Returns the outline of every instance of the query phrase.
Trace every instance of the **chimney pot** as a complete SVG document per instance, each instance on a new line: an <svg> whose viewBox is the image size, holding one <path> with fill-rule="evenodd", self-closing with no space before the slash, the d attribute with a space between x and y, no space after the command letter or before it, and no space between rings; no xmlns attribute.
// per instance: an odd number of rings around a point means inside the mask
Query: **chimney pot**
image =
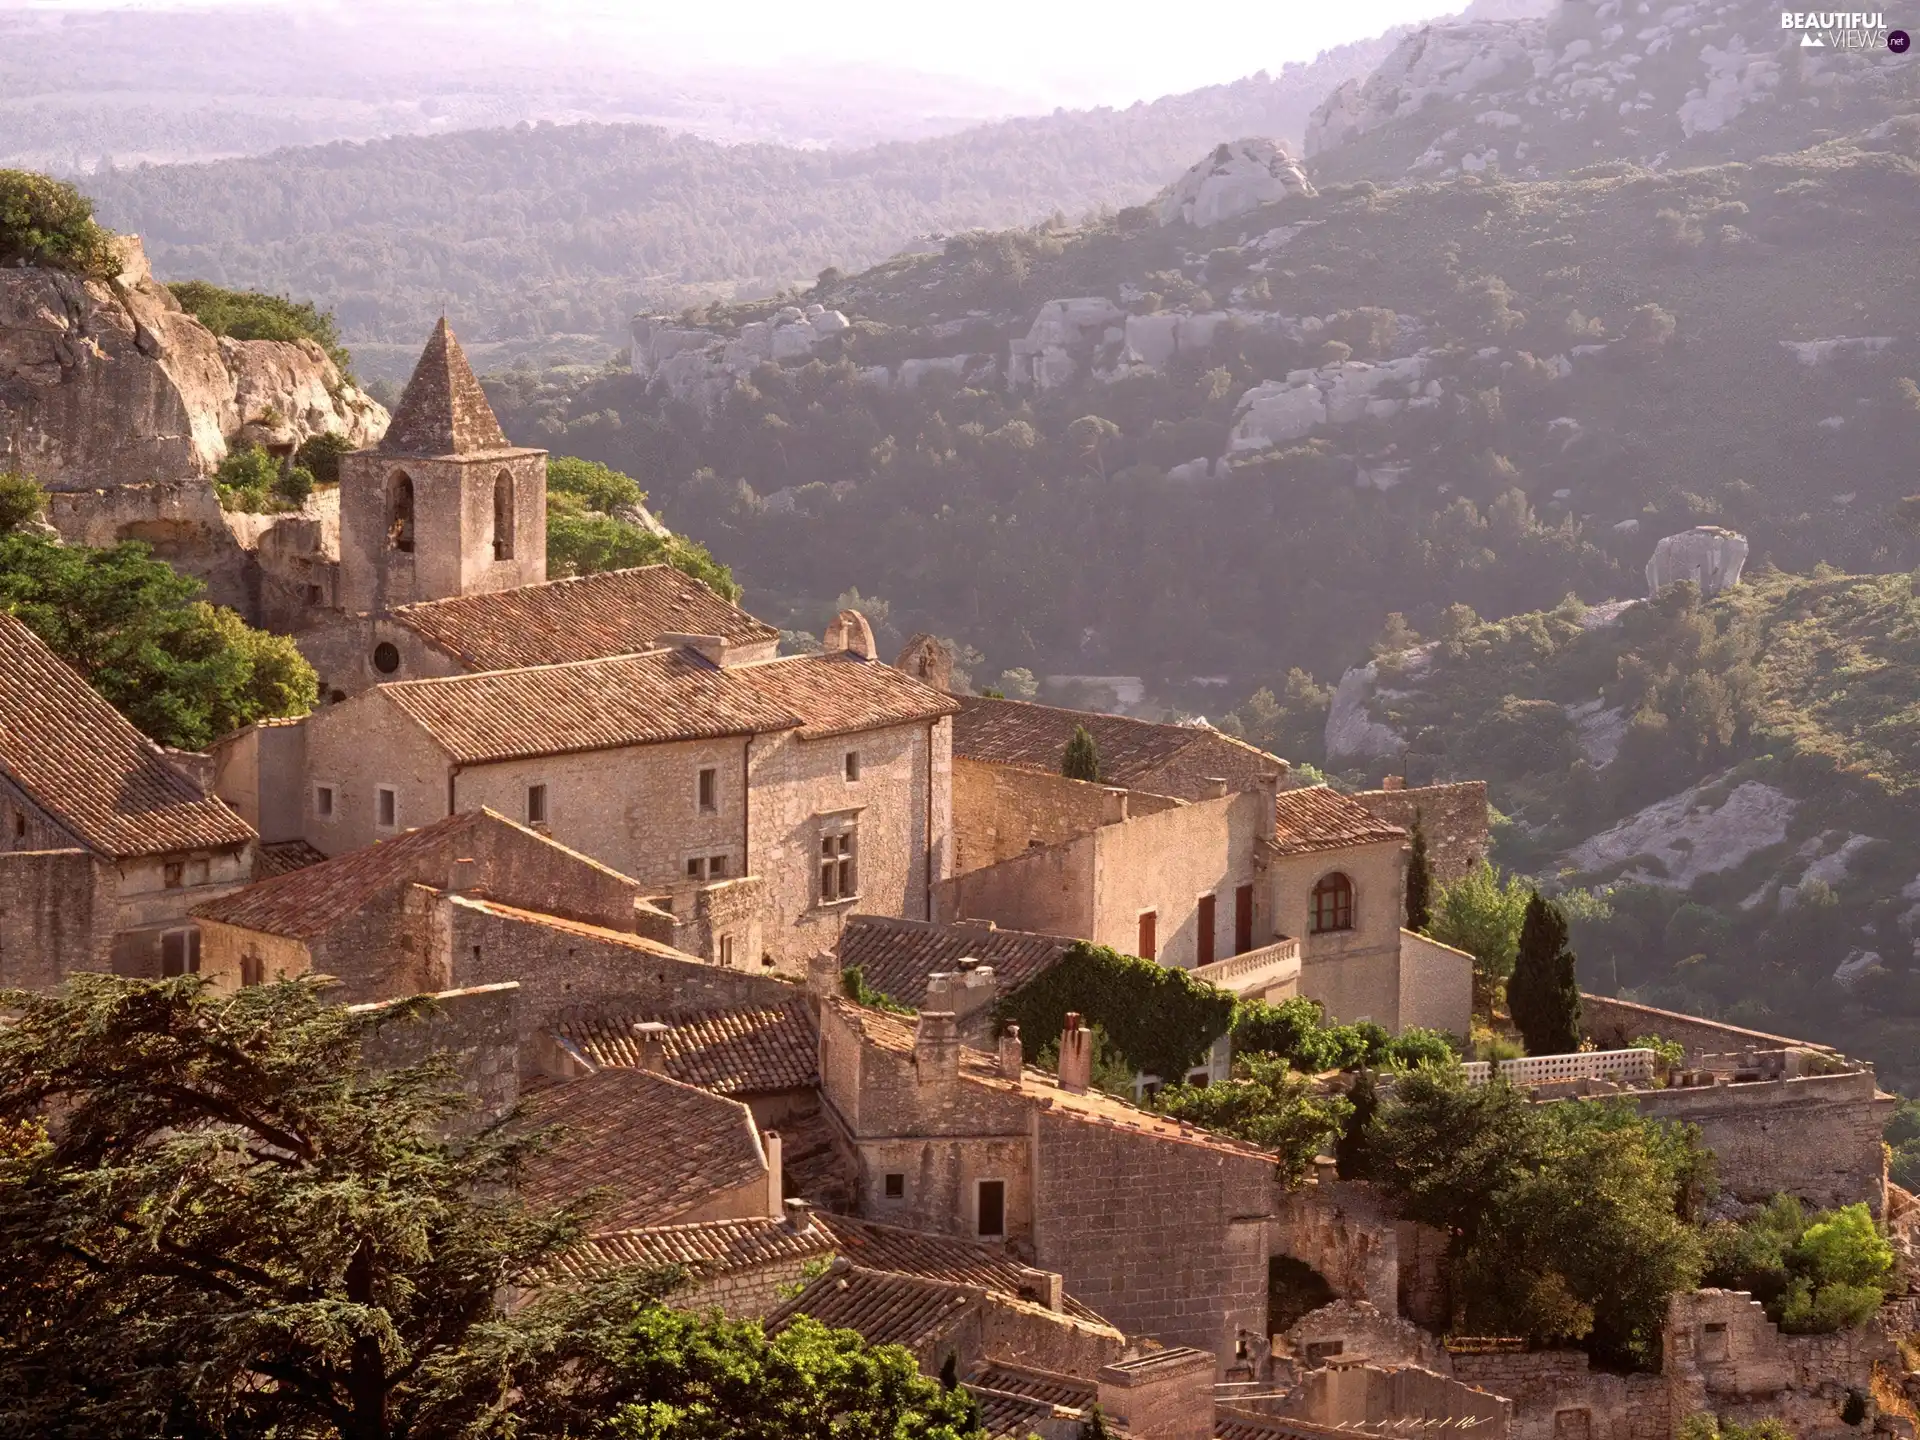
<svg viewBox="0 0 1920 1440"><path fill-rule="evenodd" d="M843 968L836 953L829 950L822 950L811 956L808 963L806 990L810 997L825 998L840 994Z"/></svg>
<svg viewBox="0 0 1920 1440"><path fill-rule="evenodd" d="M631 1028L634 1035L639 1053L639 1068L657 1074L664 1074L666 1070L666 1037L672 1027L660 1021L634 1022Z"/></svg>
<svg viewBox="0 0 1920 1440"><path fill-rule="evenodd" d="M795 1234L811 1234L814 1228L810 1205L803 1197L786 1198L783 1203L785 1223L788 1229Z"/></svg>
<svg viewBox="0 0 1920 1440"><path fill-rule="evenodd" d="M1229 792L1229 780L1225 777L1207 777L1205 781L1211 798L1224 798Z"/></svg>
<svg viewBox="0 0 1920 1440"><path fill-rule="evenodd" d="M1000 1074L1017 1082L1021 1079L1024 1066L1023 1048L1018 1025L1009 1022L1000 1038L998 1045L998 1063Z"/></svg>
<svg viewBox="0 0 1920 1440"><path fill-rule="evenodd" d="M725 668L729 654L729 643L723 636L697 633L667 632L657 636L655 642L656 647L692 650L717 667Z"/></svg>
<svg viewBox="0 0 1920 1440"><path fill-rule="evenodd" d="M1070 1012L1066 1015L1059 1048L1058 1082L1061 1088L1072 1093L1084 1093L1091 1087L1091 1050L1092 1032L1081 1025L1082 1016L1077 1012Z"/></svg>

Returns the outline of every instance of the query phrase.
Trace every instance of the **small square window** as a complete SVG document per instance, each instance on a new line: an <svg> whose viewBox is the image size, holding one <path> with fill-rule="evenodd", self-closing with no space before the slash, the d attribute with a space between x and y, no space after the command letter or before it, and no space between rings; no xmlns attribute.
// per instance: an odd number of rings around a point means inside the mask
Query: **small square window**
<svg viewBox="0 0 1920 1440"><path fill-rule="evenodd" d="M697 881L705 879L705 857L691 857L686 862L686 873L688 877Z"/></svg>
<svg viewBox="0 0 1920 1440"><path fill-rule="evenodd" d="M845 778L848 782L856 782L861 778L860 757L858 751L850 751L845 754L844 760Z"/></svg>
<svg viewBox="0 0 1920 1440"><path fill-rule="evenodd" d="M734 941L732 935L723 935L719 937L718 948L718 963L724 968L732 968L734 960Z"/></svg>
<svg viewBox="0 0 1920 1440"><path fill-rule="evenodd" d="M707 865L707 872L710 879L724 879L728 872L728 863L726 855L716 855L708 858Z"/></svg>
<svg viewBox="0 0 1920 1440"><path fill-rule="evenodd" d="M702 813L717 813L717 768L703 768L698 772L697 791L697 808Z"/></svg>
<svg viewBox="0 0 1920 1440"><path fill-rule="evenodd" d="M527 821L529 825L545 824L548 818L547 787L544 783L528 786L526 798Z"/></svg>
<svg viewBox="0 0 1920 1440"><path fill-rule="evenodd" d="M314 812L317 818L330 819L334 817L335 795L334 787L330 785L318 785L314 791Z"/></svg>
<svg viewBox="0 0 1920 1440"><path fill-rule="evenodd" d="M16 812L13 818L13 832L16 839L24 839L27 833L28 824L26 814L22 812Z"/></svg>
<svg viewBox="0 0 1920 1440"><path fill-rule="evenodd" d="M176 889L181 888L184 882L184 864L180 862L165 862L163 866L163 888L168 889Z"/></svg>
<svg viewBox="0 0 1920 1440"><path fill-rule="evenodd" d="M376 824L378 828L387 829L397 828L397 793L392 787L383 787L376 788Z"/></svg>
<svg viewBox="0 0 1920 1440"><path fill-rule="evenodd" d="M904 1199L904 1182L905 1178L903 1173L887 1173L884 1178L884 1197L888 1199Z"/></svg>

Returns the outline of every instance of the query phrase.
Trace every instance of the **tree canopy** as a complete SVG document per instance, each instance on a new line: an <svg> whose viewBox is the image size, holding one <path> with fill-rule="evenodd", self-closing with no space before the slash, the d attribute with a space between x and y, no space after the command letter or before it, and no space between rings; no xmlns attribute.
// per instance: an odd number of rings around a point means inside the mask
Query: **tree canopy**
<svg viewBox="0 0 1920 1440"><path fill-rule="evenodd" d="M1568 921L1560 907L1534 893L1528 902L1508 991L1509 1011L1531 1054L1538 1055L1571 1053L1580 1045L1581 1003L1576 974L1576 959L1568 944Z"/></svg>
<svg viewBox="0 0 1920 1440"><path fill-rule="evenodd" d="M1230 1080L1199 1087L1180 1085L1163 1090L1156 1100L1157 1109L1196 1126L1234 1136L1276 1151L1276 1169L1287 1183L1296 1183L1308 1173L1316 1156L1333 1150L1354 1108L1344 1096L1318 1094L1310 1082L1277 1057L1254 1053L1237 1058Z"/></svg>
<svg viewBox="0 0 1920 1440"><path fill-rule="evenodd" d="M102 277L112 275L117 267L111 233L94 220L92 202L71 185L34 172L0 168L0 265L42 266Z"/></svg>
<svg viewBox="0 0 1920 1440"><path fill-rule="evenodd" d="M643 524L636 512L647 497L633 478L597 462L564 456L551 459L548 470L547 545L549 571L553 576L580 575L663 562L703 582L724 599L737 604L744 592L728 567L716 561L705 546L677 534L660 535Z"/></svg>

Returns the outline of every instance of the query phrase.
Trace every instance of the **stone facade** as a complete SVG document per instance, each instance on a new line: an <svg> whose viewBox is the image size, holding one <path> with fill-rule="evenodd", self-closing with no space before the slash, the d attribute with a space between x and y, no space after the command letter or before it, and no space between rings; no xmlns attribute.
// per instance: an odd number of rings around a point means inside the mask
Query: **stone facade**
<svg viewBox="0 0 1920 1440"><path fill-rule="evenodd" d="M1427 843L1430 875L1437 884L1452 884L1473 870L1489 851L1489 831L1487 790L1485 781L1467 781L1443 784L1362 791L1349 796L1379 819L1411 832L1417 817L1421 822Z"/></svg>
<svg viewBox="0 0 1920 1440"><path fill-rule="evenodd" d="M1404 918L1404 841L1394 840L1276 857L1270 865L1269 892L1275 931L1300 938L1302 947L1300 993L1322 1003L1332 1018L1346 1023L1368 1018L1391 1029L1399 1029L1401 928ZM1346 875L1352 889L1352 927L1315 934L1311 922L1313 889L1325 878L1336 873Z"/></svg>
<svg viewBox="0 0 1920 1440"><path fill-rule="evenodd" d="M1138 818L1177 806L1178 800L1139 790L1123 790L1036 771L956 758L953 768L955 874L976 870L1022 855L1030 847L1062 843L1113 821L1124 802L1127 815Z"/></svg>
<svg viewBox="0 0 1920 1440"><path fill-rule="evenodd" d="M0 987L50 991L75 971L109 969L113 952L116 890L114 867L83 849L0 849Z"/></svg>
<svg viewBox="0 0 1920 1440"><path fill-rule="evenodd" d="M1285 1403L1285 1412L1314 1424L1343 1429L1382 1430L1415 1415L1427 1424L1439 1424L1481 1440L1505 1440L1512 1430L1514 1405L1511 1400L1419 1365L1401 1365L1386 1367L1362 1363L1332 1362L1309 1371Z"/></svg>
<svg viewBox="0 0 1920 1440"><path fill-rule="evenodd" d="M437 1054L450 1057L459 1085L474 1107L463 1123L477 1128L507 1116L519 1099L518 1042L518 985L508 981L433 994L424 1013L412 1018L388 1020L369 1032L362 1044L362 1061L375 1070L398 1069ZM354 1014L372 1017L392 1008L392 1001L352 1006Z"/></svg>
<svg viewBox="0 0 1920 1440"><path fill-rule="evenodd" d="M1391 1028L1424 1027L1465 1038L1471 1031L1473 956L1414 932L1402 930L1399 959L1399 1003Z"/></svg>

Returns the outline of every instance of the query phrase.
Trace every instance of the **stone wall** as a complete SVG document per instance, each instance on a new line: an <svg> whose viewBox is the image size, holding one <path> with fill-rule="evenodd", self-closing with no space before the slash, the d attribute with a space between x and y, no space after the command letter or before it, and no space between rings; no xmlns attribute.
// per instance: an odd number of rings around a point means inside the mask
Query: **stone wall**
<svg viewBox="0 0 1920 1440"><path fill-rule="evenodd" d="M1399 1277L1398 1226L1368 1186L1325 1178L1297 1187L1280 1197L1267 1233L1271 1254L1289 1256L1310 1266L1325 1279L1337 1297L1369 1303L1383 1315L1397 1315Z"/></svg>
<svg viewBox="0 0 1920 1440"><path fill-rule="evenodd" d="M1013 767L957 758L953 765L953 790L955 874L976 870L1022 854L1032 845L1051 845L1092 831L1115 816L1120 801L1111 787ZM1135 816L1156 813L1178 803L1169 797L1138 790L1126 792L1127 813Z"/></svg>
<svg viewBox="0 0 1920 1440"><path fill-rule="evenodd" d="M289 723L263 722L250 725L214 743L208 757L211 779L203 788L222 799L259 833L263 844L303 839L308 802L306 784L306 727L304 719Z"/></svg>
<svg viewBox="0 0 1920 1440"><path fill-rule="evenodd" d="M1207 799L1218 793L1213 781L1225 779L1229 794L1262 790L1273 794L1288 770L1287 762L1217 731L1195 728L1196 741L1162 764L1135 777L1136 788L1143 791L1190 800Z"/></svg>
<svg viewBox="0 0 1920 1440"><path fill-rule="evenodd" d="M1430 872L1437 883L1453 883L1471 871L1488 852L1489 840L1487 789L1484 781L1469 781L1417 787L1356 792L1350 797L1379 819L1411 832L1416 816L1420 819L1426 837Z"/></svg>
<svg viewBox="0 0 1920 1440"><path fill-rule="evenodd" d="M1094 931L1093 848L1091 836L1060 844L1035 848L1010 860L945 879L935 887L933 920L946 925L966 920L991 920L1003 928L1090 939ZM1133 938L1123 947L1129 954L1136 948Z"/></svg>
<svg viewBox="0 0 1920 1440"><path fill-rule="evenodd" d="M316 711L307 722L304 838L324 855L337 856L446 817L451 813L448 757L380 692L370 692ZM395 791L394 826L378 825L376 790L383 786ZM313 795L320 785L333 788L332 814L322 817L315 812Z"/></svg>
<svg viewBox="0 0 1920 1440"><path fill-rule="evenodd" d="M339 610L323 610L310 613L295 630L295 644L318 674L322 695L356 696L375 685L390 681L442 677L467 673L467 668L455 657L427 642L414 629L385 616L348 614ZM400 663L390 672L377 671L372 662L374 651L382 643L393 644Z"/></svg>
<svg viewBox="0 0 1920 1440"><path fill-rule="evenodd" d="M1639 1037L1652 1034L1684 1046L1689 1062L1706 1055L1721 1055L1746 1050L1800 1047L1824 1051L1829 1047L1613 998L1582 993L1582 1019L1585 1032L1601 1048L1623 1048Z"/></svg>
<svg viewBox="0 0 1920 1440"><path fill-rule="evenodd" d="M1404 843L1384 840L1373 844L1277 857L1271 862L1269 883L1274 928L1278 933L1300 937L1302 949L1300 993L1325 1005L1332 1019L1348 1023L1368 1018L1391 1029L1399 1029L1401 928L1404 918ZM1353 929L1316 935L1309 933L1313 889L1322 878L1336 872L1345 874L1353 887Z"/></svg>
<svg viewBox="0 0 1920 1440"><path fill-rule="evenodd" d="M1544 1351L1478 1354L1454 1352L1451 1357L1454 1378L1513 1401L1512 1440L1671 1440L1678 1417L1673 1412L1665 1377L1652 1375L1619 1375L1592 1371L1586 1354L1579 1351Z"/></svg>
<svg viewBox="0 0 1920 1440"><path fill-rule="evenodd" d="M289 937L265 934L202 918L197 922L201 935L201 975L218 990L230 992L244 983L250 971L266 982L305 975L314 969L311 952L303 941ZM349 991L343 998L363 999L367 996Z"/></svg>
<svg viewBox="0 0 1920 1440"><path fill-rule="evenodd" d="M1274 1341L1271 1354L1311 1368L1323 1361L1364 1362L1378 1366L1419 1365L1431 1370L1446 1370L1448 1363L1446 1351L1433 1334L1364 1300L1338 1300L1308 1313Z"/></svg>
<svg viewBox="0 0 1920 1440"><path fill-rule="evenodd" d="M412 1020L397 1019L381 1025L366 1037L361 1051L364 1062L376 1071L412 1065L432 1054L443 1053L452 1059L459 1086L475 1106L466 1119L475 1128L502 1118L519 1098L517 984L503 983L447 991L433 996L428 1014ZM376 1015L390 1003L353 1006L355 1013Z"/></svg>
<svg viewBox="0 0 1920 1440"><path fill-rule="evenodd" d="M716 1308L732 1319L761 1319L784 1303L786 1291L805 1281L807 1268L831 1257L825 1254L813 1256L784 1256L760 1265L745 1266L694 1279L670 1297L675 1309L698 1312Z"/></svg>
<svg viewBox="0 0 1920 1440"><path fill-rule="evenodd" d="M1466 1038L1470 1031L1472 1011L1473 956L1411 931L1401 931L1399 1010L1396 1017L1396 1028L1419 1026Z"/></svg>
<svg viewBox="0 0 1920 1440"><path fill-rule="evenodd" d="M115 891L113 867L80 848L49 850L0 850L0 988L54 990L73 971L109 969L114 939Z"/></svg>
<svg viewBox="0 0 1920 1440"><path fill-rule="evenodd" d="M1414 1416L1428 1424L1438 1422L1475 1440L1506 1440L1512 1429L1514 1405L1510 1399L1461 1382L1427 1368L1412 1365L1388 1367L1337 1362L1309 1372L1286 1403L1286 1413L1321 1426L1386 1430Z"/></svg>

